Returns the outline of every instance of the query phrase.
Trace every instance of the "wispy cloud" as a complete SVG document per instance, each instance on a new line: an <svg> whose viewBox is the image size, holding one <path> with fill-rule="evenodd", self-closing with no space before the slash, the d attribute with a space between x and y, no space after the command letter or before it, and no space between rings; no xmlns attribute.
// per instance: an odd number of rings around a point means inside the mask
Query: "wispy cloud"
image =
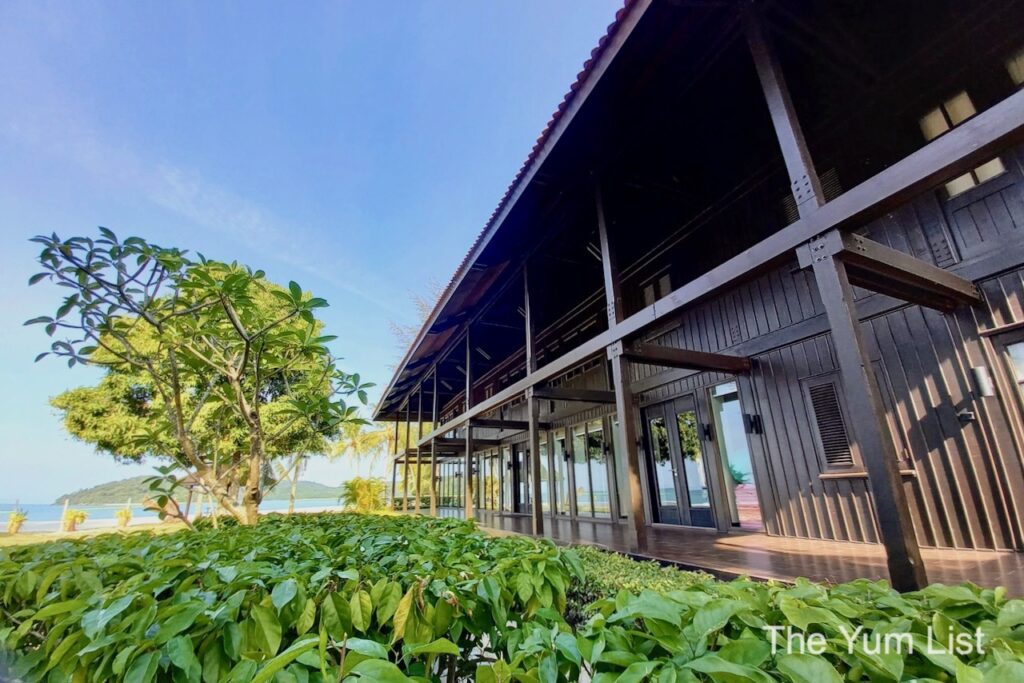
<svg viewBox="0 0 1024 683"><path fill-rule="evenodd" d="M42 117L38 106L32 108L32 116L21 116L13 109L8 109L0 127L0 132L7 141L74 166L94 180L118 192L139 196L197 226L226 236L251 251L362 299L400 319L408 316L408 308L379 292L379 288L364 286L358 282L373 282L373 278L353 267L352 262L345 262L339 245L324 244L325 236L281 219L263 205L208 179L197 169L189 168L164 160L149 160L145 155L112 140L86 122L79 107L65 97L50 97Z"/></svg>

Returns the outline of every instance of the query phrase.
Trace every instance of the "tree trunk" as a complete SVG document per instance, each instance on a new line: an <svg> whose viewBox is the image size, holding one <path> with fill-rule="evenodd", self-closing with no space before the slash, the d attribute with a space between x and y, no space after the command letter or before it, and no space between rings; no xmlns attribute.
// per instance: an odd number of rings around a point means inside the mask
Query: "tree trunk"
<svg viewBox="0 0 1024 683"><path fill-rule="evenodd" d="M262 470L262 458L258 455L252 455L250 459L249 469L243 498L244 516L243 524L248 525L256 525L258 521L259 508L262 498L260 482Z"/></svg>
<svg viewBox="0 0 1024 683"><path fill-rule="evenodd" d="M288 512L289 515L294 514L297 491L298 478L299 474L298 469L298 464L293 471L291 479Z"/></svg>

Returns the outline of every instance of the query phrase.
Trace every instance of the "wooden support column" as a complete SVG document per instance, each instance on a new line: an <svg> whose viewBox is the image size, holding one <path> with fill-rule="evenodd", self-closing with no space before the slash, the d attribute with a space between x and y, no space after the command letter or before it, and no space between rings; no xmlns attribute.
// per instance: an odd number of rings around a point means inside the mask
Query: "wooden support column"
<svg viewBox="0 0 1024 683"><path fill-rule="evenodd" d="M624 501L627 514L627 542L631 551L645 550L647 533L639 461L639 440L637 428L638 420L637 409L630 386L629 360L623 355L623 344L618 340L606 349L611 365L614 396L619 424L618 441L615 445L615 452L621 454L626 464L629 483L630 501ZM595 184L595 197L598 229L602 260L602 267L609 328L613 328L624 319L625 313L615 249L611 242L599 184Z"/></svg>
<svg viewBox="0 0 1024 683"><path fill-rule="evenodd" d="M394 449L393 458L393 470L392 487L391 506L392 510L397 510L396 502L397 484L397 479L399 443L399 418L396 413L395 420Z"/></svg>
<svg viewBox="0 0 1024 683"><path fill-rule="evenodd" d="M898 465L898 461L885 411L866 350L854 300L854 294L843 262L834 256L828 254L812 259L813 271L831 329L832 341L842 380L842 386L854 436L866 468L882 541L886 549L890 581L894 588L902 592L921 589L927 585L927 579Z"/></svg>
<svg viewBox="0 0 1024 683"><path fill-rule="evenodd" d="M437 517L437 462L436 460L437 452L435 440L431 440L430 483L430 515ZM431 430L435 428L438 422L438 388L437 369L435 365L433 372L433 392L432 397Z"/></svg>
<svg viewBox="0 0 1024 683"><path fill-rule="evenodd" d="M542 471L540 450L541 432L539 423L540 413L540 401L534 394L534 386L525 391L528 419L528 443L530 463L531 505L531 533L536 536L544 536L544 527L542 500ZM528 262L523 267L526 370L528 375L535 372L537 368L534 344L535 332L530 290Z"/></svg>
<svg viewBox="0 0 1024 683"><path fill-rule="evenodd" d="M465 519L470 520L474 518L472 465L473 453L473 431L467 422L465 429L465 449L463 478L464 482L464 501ZM473 384L471 330L467 325L465 347L465 377L466 381L465 400L467 413L472 407L472 388Z"/></svg>
<svg viewBox="0 0 1024 683"><path fill-rule="evenodd" d="M414 513L419 515L421 504L422 462L421 449L417 447L417 452L415 474L416 478L415 485L415 490ZM417 422L418 420L417 443L422 438L423 426L423 407L422 384L421 384L418 391Z"/></svg>
<svg viewBox="0 0 1024 683"><path fill-rule="evenodd" d="M791 187L800 217L804 217L816 210L825 203L823 191L809 151L782 71L769 39L767 28L757 5L751 4L745 11L745 29L748 42L791 182Z"/></svg>
<svg viewBox="0 0 1024 683"><path fill-rule="evenodd" d="M411 407L407 400L405 407L405 425L406 429L405 436L405 449L403 458L404 466L403 497L403 512L408 512L409 484L409 476L410 472L409 463L410 433L410 413Z"/></svg>

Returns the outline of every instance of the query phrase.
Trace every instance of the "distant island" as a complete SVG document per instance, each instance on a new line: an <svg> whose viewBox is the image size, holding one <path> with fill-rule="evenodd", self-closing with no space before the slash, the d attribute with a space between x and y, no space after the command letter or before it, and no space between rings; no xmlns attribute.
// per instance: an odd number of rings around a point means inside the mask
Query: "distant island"
<svg viewBox="0 0 1024 683"><path fill-rule="evenodd" d="M135 503L140 503L148 493L148 487L145 482L149 475L145 475L105 483L59 496L54 504L63 504L65 499L69 499L70 504L81 505L123 504L130 499ZM341 495L340 488L325 485L317 482L300 480L297 489L296 499L336 499ZM288 500L290 488L289 482L285 481L265 493L264 500Z"/></svg>

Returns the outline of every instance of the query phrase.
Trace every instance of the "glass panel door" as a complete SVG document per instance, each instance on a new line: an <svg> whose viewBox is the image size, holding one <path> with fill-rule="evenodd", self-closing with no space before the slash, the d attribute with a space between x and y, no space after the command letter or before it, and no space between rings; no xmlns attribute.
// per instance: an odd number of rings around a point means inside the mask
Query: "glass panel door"
<svg viewBox="0 0 1024 683"><path fill-rule="evenodd" d="M731 524L745 529L760 530L764 528L759 502L737 385L733 381L713 387L710 392L710 402L719 454L723 467Z"/></svg>
<svg viewBox="0 0 1024 683"><path fill-rule="evenodd" d="M539 450L540 454L541 486L541 507L543 512L550 512L551 508L550 493L547 483L551 474L548 457L548 447L546 437L542 432Z"/></svg>
<svg viewBox="0 0 1024 683"><path fill-rule="evenodd" d="M707 469L703 454L697 414L692 395L676 401L674 405L674 417L675 441L682 475L678 483L683 489L681 499L688 506L683 516L689 518L689 524L695 526L714 527L715 522L710 503Z"/></svg>
<svg viewBox="0 0 1024 683"><path fill-rule="evenodd" d="M588 461L586 425L577 425L572 428L572 458L575 489L576 510L578 516L593 516L593 503L591 493L590 471Z"/></svg>
<svg viewBox="0 0 1024 683"><path fill-rule="evenodd" d="M677 478L674 458L672 456L664 410L660 407L646 411L647 416L645 426L649 447L647 451L647 465L653 521L670 524L682 524L676 485Z"/></svg>
<svg viewBox="0 0 1024 683"><path fill-rule="evenodd" d="M603 420L599 419L590 422L586 425L587 431L587 452L591 478L592 490L593 511L594 517L611 517L610 490L603 424Z"/></svg>
<svg viewBox="0 0 1024 683"><path fill-rule="evenodd" d="M554 453L554 480L556 500L555 508L557 514L571 515L571 491L568 466L569 454L566 447L566 434L564 430L558 430L553 433Z"/></svg>

